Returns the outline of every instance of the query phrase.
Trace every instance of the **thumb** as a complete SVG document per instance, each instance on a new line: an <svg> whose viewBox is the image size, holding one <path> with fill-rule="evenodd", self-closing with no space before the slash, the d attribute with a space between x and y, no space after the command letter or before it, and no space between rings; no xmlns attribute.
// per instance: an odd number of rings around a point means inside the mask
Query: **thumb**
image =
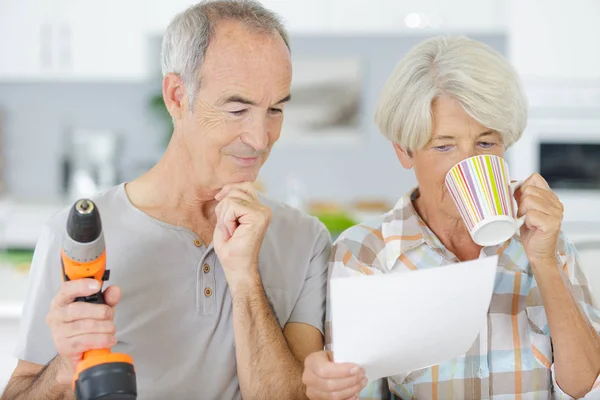
<svg viewBox="0 0 600 400"><path fill-rule="evenodd" d="M326 358L328 361L333 362L334 360L333 352L329 350L327 350L323 352L323 358Z"/></svg>
<svg viewBox="0 0 600 400"><path fill-rule="evenodd" d="M104 295L105 303L110 306L114 307L117 305L120 300L121 296L121 291L119 287L117 286L110 286L104 291Z"/></svg>
<svg viewBox="0 0 600 400"><path fill-rule="evenodd" d="M223 223L217 223L213 235L213 240L215 244L215 245L220 244L227 242L230 238L231 236L229 232Z"/></svg>

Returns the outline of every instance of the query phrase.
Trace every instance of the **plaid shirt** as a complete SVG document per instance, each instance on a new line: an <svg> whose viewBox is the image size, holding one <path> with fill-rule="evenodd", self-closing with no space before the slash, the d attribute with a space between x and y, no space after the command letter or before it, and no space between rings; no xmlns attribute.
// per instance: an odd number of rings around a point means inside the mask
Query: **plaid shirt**
<svg viewBox="0 0 600 400"><path fill-rule="evenodd" d="M388 399L389 391L402 399L437 399L444 400L491 399L495 400L516 399L570 399L553 380L553 352L548 323L540 293L519 237L515 236L502 245L482 249L480 257L500 255L494 292L488 313L487 322L467 354L432 367L372 382L361 393L361 399ZM419 269L440 267L459 261L439 240L420 218L412 204L416 190L400 199L394 208L376 221L351 227L337 239L333 249L330 267L343 266L358 274L408 273ZM571 292L598 332L600 325L599 313L593 306L586 280L578 264L578 258L574 248L562 234L556 251L563 271L569 279ZM592 390L584 399L600 399L600 379L597 379Z"/></svg>

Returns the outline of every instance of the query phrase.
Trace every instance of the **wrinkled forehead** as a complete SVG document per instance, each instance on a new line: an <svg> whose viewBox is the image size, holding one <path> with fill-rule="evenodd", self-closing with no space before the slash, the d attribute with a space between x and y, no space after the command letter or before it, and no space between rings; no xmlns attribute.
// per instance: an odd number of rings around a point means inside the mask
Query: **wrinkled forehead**
<svg viewBox="0 0 600 400"><path fill-rule="evenodd" d="M232 23L222 22L217 25L213 38L207 49L200 75L202 86L208 86L214 89L223 90L228 89L259 94L263 97L280 97L286 95L290 88L292 76L292 70L290 54L284 41L277 32L267 33L250 29L238 23Z"/></svg>

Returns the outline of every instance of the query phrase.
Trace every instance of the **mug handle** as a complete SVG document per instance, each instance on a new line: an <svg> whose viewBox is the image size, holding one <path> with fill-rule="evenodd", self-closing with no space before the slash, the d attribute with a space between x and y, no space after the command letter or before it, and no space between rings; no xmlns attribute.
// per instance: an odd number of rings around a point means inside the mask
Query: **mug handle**
<svg viewBox="0 0 600 400"><path fill-rule="evenodd" d="M519 188L520 188L523 183L523 181L512 181L510 184L511 194L514 198L515 191ZM522 216L518 218L517 219L517 228L521 228L525 221L525 215Z"/></svg>

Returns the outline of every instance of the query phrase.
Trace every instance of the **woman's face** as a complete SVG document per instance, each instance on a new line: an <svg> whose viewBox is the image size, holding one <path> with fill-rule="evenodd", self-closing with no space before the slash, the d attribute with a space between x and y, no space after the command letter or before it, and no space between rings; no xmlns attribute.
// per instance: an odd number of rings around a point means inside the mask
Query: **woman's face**
<svg viewBox="0 0 600 400"><path fill-rule="evenodd" d="M414 168L422 200L426 204L434 205L441 208L446 214L459 218L459 214L444 184L446 174L455 164L469 157L485 154L490 154L503 157L505 150L501 135L481 125L464 111L459 102L449 97L440 97L432 103L433 128L430 140L421 150L413 151L410 155L396 145L396 151L402 164L406 168Z"/></svg>

